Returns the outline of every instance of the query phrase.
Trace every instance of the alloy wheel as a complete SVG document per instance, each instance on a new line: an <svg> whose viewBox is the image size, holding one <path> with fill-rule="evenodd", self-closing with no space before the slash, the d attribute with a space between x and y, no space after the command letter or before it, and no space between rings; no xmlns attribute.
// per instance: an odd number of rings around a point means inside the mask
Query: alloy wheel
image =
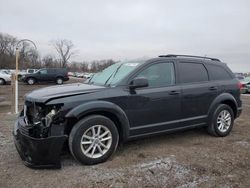
<svg viewBox="0 0 250 188"><path fill-rule="evenodd" d="M82 136L81 141L81 149L84 155L90 158L97 158L101 157L110 149L112 142L112 136L111 132L106 126L100 125L95 125L86 130Z"/></svg>
<svg viewBox="0 0 250 188"><path fill-rule="evenodd" d="M228 110L224 110L220 112L217 118L217 126L219 131L223 133L227 131L230 127L232 122L232 118L230 112Z"/></svg>

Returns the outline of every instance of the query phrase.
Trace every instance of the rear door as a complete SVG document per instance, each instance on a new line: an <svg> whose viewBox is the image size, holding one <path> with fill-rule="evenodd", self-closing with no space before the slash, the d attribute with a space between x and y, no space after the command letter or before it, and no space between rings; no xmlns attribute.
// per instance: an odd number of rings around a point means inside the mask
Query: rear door
<svg viewBox="0 0 250 188"><path fill-rule="evenodd" d="M47 80L50 81L55 81L57 72L57 69L48 69L48 73Z"/></svg>
<svg viewBox="0 0 250 188"><path fill-rule="evenodd" d="M182 96L181 103L181 118L182 126L196 125L204 124L207 120L208 111L211 103L216 98L217 94L218 86L216 82L210 82L208 72L206 68L202 62L185 60L186 61L178 61L178 70L179 80L178 80L181 85Z"/></svg>

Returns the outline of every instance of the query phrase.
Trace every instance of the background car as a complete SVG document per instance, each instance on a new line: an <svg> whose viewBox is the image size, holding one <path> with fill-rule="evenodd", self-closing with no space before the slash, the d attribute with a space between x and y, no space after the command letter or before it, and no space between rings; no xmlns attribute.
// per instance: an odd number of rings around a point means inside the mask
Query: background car
<svg viewBox="0 0 250 188"><path fill-rule="evenodd" d="M27 74L23 75L22 80L30 85L32 85L37 82L55 82L58 84L63 84L64 81L68 81L69 79L67 70L64 68L43 68L45 69L41 69L36 72L32 74Z"/></svg>
<svg viewBox="0 0 250 188"><path fill-rule="evenodd" d="M244 94L248 92L247 86L245 80L245 76L244 75L239 73L235 73L235 77L240 81L240 92Z"/></svg>
<svg viewBox="0 0 250 188"><path fill-rule="evenodd" d="M247 89L247 93L250 93L250 75L249 77L245 77L244 82L243 80L244 84L243 82L244 85L244 89L245 87Z"/></svg>
<svg viewBox="0 0 250 188"><path fill-rule="evenodd" d="M9 74L3 73L5 72L0 72L0 85L4 85L10 83L11 83L11 75Z"/></svg>

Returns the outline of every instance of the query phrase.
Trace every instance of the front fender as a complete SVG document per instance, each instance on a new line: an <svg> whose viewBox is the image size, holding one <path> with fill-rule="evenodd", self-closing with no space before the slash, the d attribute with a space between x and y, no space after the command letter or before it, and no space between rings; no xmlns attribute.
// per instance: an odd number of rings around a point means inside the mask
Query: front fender
<svg viewBox="0 0 250 188"><path fill-rule="evenodd" d="M116 116L116 117L119 121L120 125L120 129L121 128L123 133L122 137L123 141L127 140L127 139L129 135L129 127L130 127L128 119L124 111L117 105L113 103L106 101L92 101L80 105L72 109L67 113L65 117L68 118L73 118L80 119L86 115L97 112L106 112L111 113Z"/></svg>

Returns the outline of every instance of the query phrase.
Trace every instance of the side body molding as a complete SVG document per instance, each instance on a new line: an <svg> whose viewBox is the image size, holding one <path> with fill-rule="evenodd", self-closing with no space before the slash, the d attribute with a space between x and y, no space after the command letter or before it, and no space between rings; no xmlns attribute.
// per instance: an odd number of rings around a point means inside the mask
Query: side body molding
<svg viewBox="0 0 250 188"><path fill-rule="evenodd" d="M118 120L120 125L118 125L119 127L122 131L122 140L125 141L128 139L129 135L129 130L130 128L129 121L124 111L117 105L113 103L106 101L92 101L80 105L74 108L67 113L65 117L68 118L74 118L79 119L89 114L101 112L106 112L110 113L115 116Z"/></svg>

